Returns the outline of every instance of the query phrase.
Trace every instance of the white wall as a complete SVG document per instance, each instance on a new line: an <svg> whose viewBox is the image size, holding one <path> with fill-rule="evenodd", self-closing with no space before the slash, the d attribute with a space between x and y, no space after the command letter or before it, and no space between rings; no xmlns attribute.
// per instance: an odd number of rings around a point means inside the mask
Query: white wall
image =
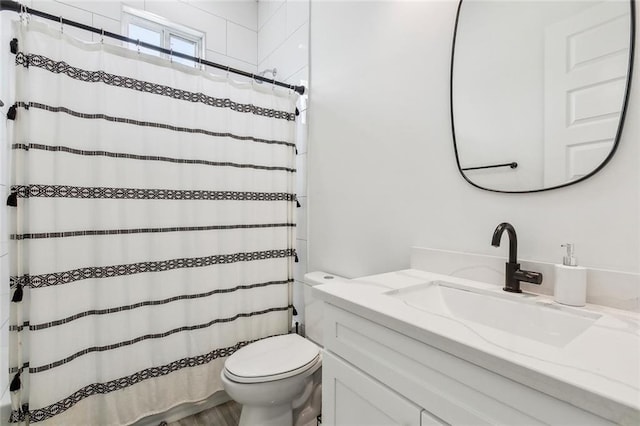
<svg viewBox="0 0 640 426"><path fill-rule="evenodd" d="M205 59L250 72L256 72L257 60L257 3L252 0L229 0L215 1L187 0L183 1L139 0L118 1L112 0L26 0L22 2L30 7L116 33L122 33L121 27L122 7L124 5L159 15L177 23L205 32ZM69 27L63 30L81 39L91 41L100 41L100 35ZM225 73L224 72L211 70L213 72ZM105 42L113 42L106 38Z"/></svg>
<svg viewBox="0 0 640 426"><path fill-rule="evenodd" d="M308 81L309 43L309 0L259 0L258 5L258 70L277 67L277 79L298 84L301 80Z"/></svg>
<svg viewBox="0 0 640 426"><path fill-rule="evenodd" d="M408 267L410 246L420 246L506 256L507 247L493 248L490 243L492 233L498 223L509 220L519 233L519 258L558 263L562 256L561 242L575 242L579 261L586 266L632 272L640 272L640 83L640 67L635 67L633 87L624 131L617 154L599 174L577 185L549 192L529 194L497 194L476 189L464 181L457 169L451 140L448 99L450 47L457 1L412 2L313 2L311 8L310 109L308 186L309 190L309 269L327 271L351 277Z"/></svg>
<svg viewBox="0 0 640 426"><path fill-rule="evenodd" d="M258 70L277 68L277 79L293 84L309 86L309 0L259 0L258 5ZM299 314L293 321L304 322L304 304L302 296L302 281L307 269L307 184L306 180L307 168L307 95L298 101L298 108L301 114L297 121L297 194L301 206L297 211L297 241L296 248L299 259L294 271L294 304Z"/></svg>

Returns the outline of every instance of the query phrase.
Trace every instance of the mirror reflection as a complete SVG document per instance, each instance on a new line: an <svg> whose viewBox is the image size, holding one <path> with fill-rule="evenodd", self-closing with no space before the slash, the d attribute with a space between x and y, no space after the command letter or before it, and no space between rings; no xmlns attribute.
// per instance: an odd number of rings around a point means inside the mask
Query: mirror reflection
<svg viewBox="0 0 640 426"><path fill-rule="evenodd" d="M614 153L622 125L629 81L630 54L632 17L630 1L503 1L465 0L460 3L452 65L452 120L458 163L465 178L475 185L486 189L509 192L526 192L553 188L582 180L603 166Z"/></svg>

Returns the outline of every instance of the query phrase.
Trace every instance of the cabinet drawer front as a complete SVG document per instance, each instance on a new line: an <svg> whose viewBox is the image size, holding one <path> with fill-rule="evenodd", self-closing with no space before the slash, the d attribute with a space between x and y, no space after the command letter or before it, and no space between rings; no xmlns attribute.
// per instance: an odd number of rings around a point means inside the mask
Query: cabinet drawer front
<svg viewBox="0 0 640 426"><path fill-rule="evenodd" d="M441 419L454 425L520 425L552 424L571 425L613 425L605 420L554 398L385 327L331 305L327 304L325 308L325 349L338 355Z"/></svg>
<svg viewBox="0 0 640 426"><path fill-rule="evenodd" d="M367 375L355 367L348 364L334 356L326 353L323 356L323 424L341 426L354 426L358 425L367 426L381 425L388 426L392 425L419 426L421 419L421 409L417 406Z"/></svg>

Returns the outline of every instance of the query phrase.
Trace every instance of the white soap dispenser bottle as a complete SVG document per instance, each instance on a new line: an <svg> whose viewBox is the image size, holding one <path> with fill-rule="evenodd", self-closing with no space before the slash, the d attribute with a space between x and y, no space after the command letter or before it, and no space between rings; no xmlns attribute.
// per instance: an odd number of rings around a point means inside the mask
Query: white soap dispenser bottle
<svg viewBox="0 0 640 426"><path fill-rule="evenodd" d="M559 264L555 265L555 275L554 300L559 303L572 306L585 306L586 302L587 272L586 268L578 266L576 257L574 255L574 244L562 244L562 247L566 247L567 254L563 258L563 265Z"/></svg>

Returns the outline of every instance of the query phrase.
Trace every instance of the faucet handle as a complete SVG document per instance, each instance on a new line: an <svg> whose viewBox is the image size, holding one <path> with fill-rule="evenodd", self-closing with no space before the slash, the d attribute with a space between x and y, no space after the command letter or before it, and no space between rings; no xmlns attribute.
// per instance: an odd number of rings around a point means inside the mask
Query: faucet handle
<svg viewBox="0 0 640 426"><path fill-rule="evenodd" d="M527 282L528 283L540 285L543 280L543 274L538 272L531 271L517 270L514 274L515 278L519 281Z"/></svg>

